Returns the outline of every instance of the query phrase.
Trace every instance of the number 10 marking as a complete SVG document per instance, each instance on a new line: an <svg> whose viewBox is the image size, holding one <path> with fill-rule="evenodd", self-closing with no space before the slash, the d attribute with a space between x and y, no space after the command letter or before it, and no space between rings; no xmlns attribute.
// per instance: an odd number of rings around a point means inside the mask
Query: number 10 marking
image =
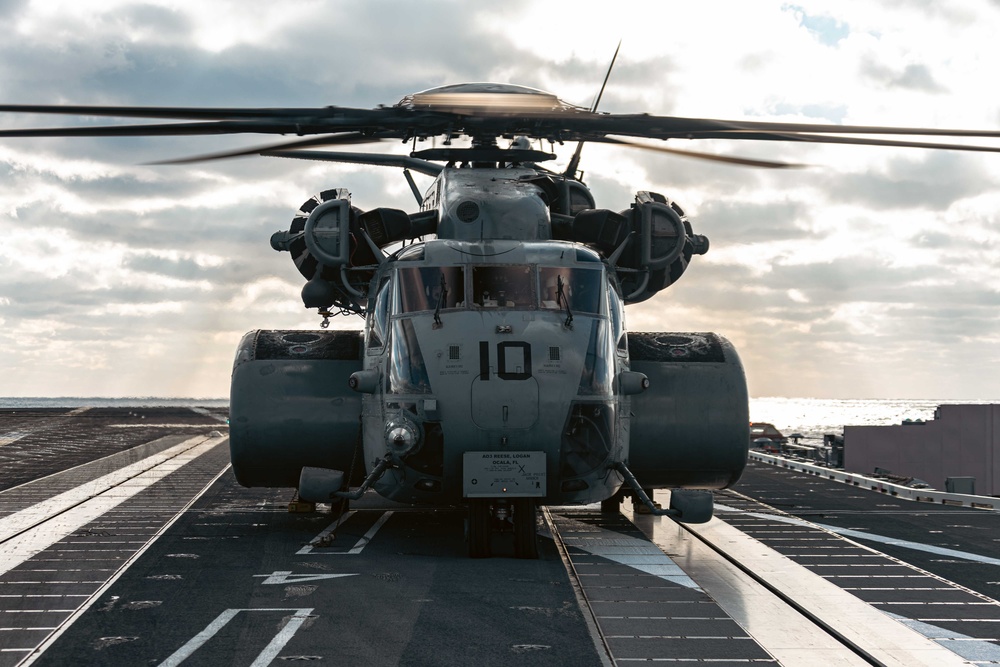
<svg viewBox="0 0 1000 667"><path fill-rule="evenodd" d="M497 343L497 376L503 380L525 380L531 378L531 348L529 343L522 341L505 341ZM490 380L491 355L489 341L480 341L480 380L485 381ZM523 357L523 365L517 364L514 369L520 366L523 370L507 370L507 349L520 349Z"/></svg>

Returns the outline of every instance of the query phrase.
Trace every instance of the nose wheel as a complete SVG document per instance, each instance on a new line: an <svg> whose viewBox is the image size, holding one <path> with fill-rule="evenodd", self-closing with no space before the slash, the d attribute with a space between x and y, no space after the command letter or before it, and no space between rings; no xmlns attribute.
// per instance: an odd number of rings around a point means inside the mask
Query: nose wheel
<svg viewBox="0 0 1000 667"><path fill-rule="evenodd" d="M539 555L537 541L537 505L534 498L518 498L511 501L494 501L490 499L477 498L469 500L468 537L469 556L473 558L486 558L492 555L492 533L508 533L512 525L514 556L521 559L537 559Z"/></svg>
<svg viewBox="0 0 1000 667"><path fill-rule="evenodd" d="M493 518L491 505L489 499L476 498L470 501L469 506L468 540L470 558L486 558L491 556L491 538Z"/></svg>
<svg viewBox="0 0 1000 667"><path fill-rule="evenodd" d="M536 503L533 498L519 498L514 500L514 506L513 522L514 528L514 550L516 558L527 559L537 559L539 555L537 543L537 512Z"/></svg>

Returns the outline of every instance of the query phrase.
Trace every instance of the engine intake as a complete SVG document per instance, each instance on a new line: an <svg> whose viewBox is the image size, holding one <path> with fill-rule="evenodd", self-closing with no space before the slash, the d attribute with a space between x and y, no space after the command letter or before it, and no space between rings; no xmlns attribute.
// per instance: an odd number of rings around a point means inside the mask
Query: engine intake
<svg viewBox="0 0 1000 667"><path fill-rule="evenodd" d="M332 189L319 193L305 202L293 218L288 231L276 231L271 238L272 249L290 252L294 263L307 282L302 291L304 307L324 310L333 307L364 314L367 302L367 290L377 265L386 260L381 248L400 241L434 233L437 226L437 211L425 211L411 215L398 209L378 208L364 213L352 206L348 189Z"/></svg>
<svg viewBox="0 0 1000 667"><path fill-rule="evenodd" d="M628 218L633 236L617 261L618 273L626 305L646 300L677 281L686 269L693 255L707 253L709 245L707 237L694 234L690 223L679 206L662 195L640 190L631 209L621 214Z"/></svg>

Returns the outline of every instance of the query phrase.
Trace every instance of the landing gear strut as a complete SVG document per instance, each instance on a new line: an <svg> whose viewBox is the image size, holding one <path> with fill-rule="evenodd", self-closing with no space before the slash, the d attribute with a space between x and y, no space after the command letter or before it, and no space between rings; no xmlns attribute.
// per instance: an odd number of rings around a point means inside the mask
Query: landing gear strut
<svg viewBox="0 0 1000 667"><path fill-rule="evenodd" d="M491 548L490 541L493 520L491 504L488 499L477 498L470 501L469 506L468 536L469 552L470 558L486 558L491 556Z"/></svg>
<svg viewBox="0 0 1000 667"><path fill-rule="evenodd" d="M620 490L611 497L601 501L600 505L602 514L618 514L620 511L621 505L625 497L624 490Z"/></svg>
<svg viewBox="0 0 1000 667"><path fill-rule="evenodd" d="M523 559L537 559L539 555L537 543L537 518L536 503L533 498L517 498L513 502L514 546L515 557Z"/></svg>
<svg viewBox="0 0 1000 667"><path fill-rule="evenodd" d="M469 556L473 558L486 558L492 555L491 541L493 533L510 533L512 525L514 556L520 559L535 559L539 557L537 538L537 504L535 498L517 498L510 501L476 498L469 501L468 510L468 536Z"/></svg>

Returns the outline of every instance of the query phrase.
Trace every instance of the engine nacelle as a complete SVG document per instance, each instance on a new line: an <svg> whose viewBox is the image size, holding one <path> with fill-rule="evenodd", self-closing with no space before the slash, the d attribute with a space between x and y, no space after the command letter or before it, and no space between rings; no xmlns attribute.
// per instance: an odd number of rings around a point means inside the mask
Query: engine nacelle
<svg viewBox="0 0 1000 667"><path fill-rule="evenodd" d="M729 487L738 480L746 464L749 445L749 417L747 385L743 368L735 349L728 340L713 333L630 333L628 337L631 370L643 373L649 378L649 390L632 397L629 466L643 488L692 488L717 489Z"/></svg>
<svg viewBox="0 0 1000 667"><path fill-rule="evenodd" d="M589 245L607 258L616 271L626 305L644 301L677 281L686 269L693 255L707 253L709 245L707 237L694 234L690 223L679 206L660 194L644 191L636 192L635 202L630 209L619 213L605 209L583 209L574 215L557 217L553 222L553 237Z"/></svg>
<svg viewBox="0 0 1000 667"><path fill-rule="evenodd" d="M244 335L237 352L232 377L230 407L230 445L233 470L240 485L251 487L298 487L301 469L305 466L345 471L345 479L356 485L364 478L364 464L360 444L361 397L349 387L349 377L362 368L360 331L293 331L257 330Z"/></svg>
<svg viewBox="0 0 1000 667"><path fill-rule="evenodd" d="M304 202L292 220L288 231L275 232L271 238L272 249L289 252L297 269L307 281L302 290L304 307L327 310L334 306L347 311L364 314L367 301L367 288L378 264L386 260L381 248L405 239L410 239L435 232L438 214L432 210L410 215L398 209L378 208L364 213L352 206L350 194L345 188L325 190Z"/></svg>
<svg viewBox="0 0 1000 667"><path fill-rule="evenodd" d="M633 239L618 259L617 266L622 269L618 273L625 303L630 304L647 300L679 279L686 269L693 255L707 253L709 245L707 237L694 234L690 223L679 206L658 193L639 191L632 209L623 213L629 221Z"/></svg>

